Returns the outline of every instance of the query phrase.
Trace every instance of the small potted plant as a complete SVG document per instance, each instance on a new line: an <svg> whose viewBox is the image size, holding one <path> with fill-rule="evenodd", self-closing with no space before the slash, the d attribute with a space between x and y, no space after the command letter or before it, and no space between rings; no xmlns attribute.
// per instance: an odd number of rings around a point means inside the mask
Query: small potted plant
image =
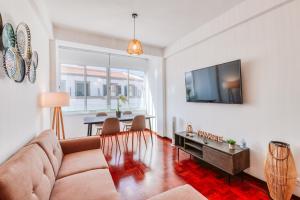
<svg viewBox="0 0 300 200"><path fill-rule="evenodd" d="M230 150L234 150L235 148L236 141L232 139L228 139L227 142L229 144L229 148Z"/></svg>
<svg viewBox="0 0 300 200"><path fill-rule="evenodd" d="M116 113L116 117L120 118L121 117L121 113L120 108L121 107L120 100L123 104L124 103L128 100L127 99L125 96L121 95L120 95L117 100L117 106Z"/></svg>

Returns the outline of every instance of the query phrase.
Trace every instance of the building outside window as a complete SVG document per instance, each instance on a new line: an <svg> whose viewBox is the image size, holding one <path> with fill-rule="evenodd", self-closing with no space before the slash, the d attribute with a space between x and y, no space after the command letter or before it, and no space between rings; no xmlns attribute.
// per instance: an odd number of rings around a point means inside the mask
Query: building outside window
<svg viewBox="0 0 300 200"><path fill-rule="evenodd" d="M108 110L107 93L107 68L105 67L90 66L86 66L86 81L90 83L89 86L90 93L87 95L86 104L86 110L84 111L104 111Z"/></svg>
<svg viewBox="0 0 300 200"><path fill-rule="evenodd" d="M85 91L84 86L85 88L85 82L83 81L75 81L75 96L77 97L81 97L85 96Z"/></svg>
<svg viewBox="0 0 300 200"><path fill-rule="evenodd" d="M121 109L126 110L145 110L145 69L131 69L129 64L124 65L118 64L119 67L112 67L107 64L106 66L100 63L99 66L93 65L60 64L60 83L59 87L60 91L64 91L70 93L70 106L62 108L68 112L83 112L114 111L117 106L117 100L120 95L127 97L127 102L122 105ZM72 54L68 52L68 57L72 56ZM71 64L74 59L69 59ZM88 61L93 59L89 57ZM104 63L109 63L108 61Z"/></svg>

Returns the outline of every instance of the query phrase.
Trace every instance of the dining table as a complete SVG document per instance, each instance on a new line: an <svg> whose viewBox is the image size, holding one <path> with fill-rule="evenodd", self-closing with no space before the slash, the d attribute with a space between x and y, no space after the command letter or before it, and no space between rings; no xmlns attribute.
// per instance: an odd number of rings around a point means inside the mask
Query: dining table
<svg viewBox="0 0 300 200"><path fill-rule="evenodd" d="M103 124L106 119L109 118L114 117L112 116L92 116L94 117L88 116L90 117L84 117L84 124L86 124L88 125L87 136L91 136L92 134L92 129L94 124ZM128 122L133 121L133 120L136 115L122 115L122 116L118 118L120 122ZM151 119L155 118L155 116L151 115L145 115L145 119L148 121L150 134L151 134L151 141L152 139L152 132Z"/></svg>

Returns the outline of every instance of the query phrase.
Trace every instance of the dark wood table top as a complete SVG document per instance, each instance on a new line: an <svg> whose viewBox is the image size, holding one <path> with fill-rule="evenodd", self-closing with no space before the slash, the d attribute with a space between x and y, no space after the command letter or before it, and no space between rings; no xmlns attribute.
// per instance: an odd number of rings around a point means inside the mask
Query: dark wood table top
<svg viewBox="0 0 300 200"><path fill-rule="evenodd" d="M237 154L241 152L250 149L248 148L243 148L238 145L235 145L235 149L234 150L230 150L228 146L228 143L224 142L218 142L208 139L207 140L207 144L204 143L204 137L198 136L195 132L193 137L189 136L187 136L185 131L183 132L179 132L175 133L175 134L190 140L195 142L198 143L205 145L212 148L223 152L232 155Z"/></svg>
<svg viewBox="0 0 300 200"><path fill-rule="evenodd" d="M84 120L84 124L95 124L104 123L105 119L112 117L114 116L100 116L98 117L85 117ZM132 121L136 115L123 115L119 118L119 121ZM155 118L155 116L149 115L145 115L145 118L148 119Z"/></svg>

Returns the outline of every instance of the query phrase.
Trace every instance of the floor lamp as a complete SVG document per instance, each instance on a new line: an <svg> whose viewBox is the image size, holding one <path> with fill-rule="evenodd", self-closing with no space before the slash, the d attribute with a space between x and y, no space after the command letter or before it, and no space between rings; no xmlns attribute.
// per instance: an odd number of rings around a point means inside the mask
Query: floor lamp
<svg viewBox="0 0 300 200"><path fill-rule="evenodd" d="M55 131L58 138L59 139L65 139L65 133L64 128L63 117L61 107L70 105L69 104L70 98L68 93L62 92L46 92L48 93L43 93L41 96L40 102L42 107L46 107L53 108L53 109L52 130ZM60 130L62 131L62 135L59 133L61 133Z"/></svg>

